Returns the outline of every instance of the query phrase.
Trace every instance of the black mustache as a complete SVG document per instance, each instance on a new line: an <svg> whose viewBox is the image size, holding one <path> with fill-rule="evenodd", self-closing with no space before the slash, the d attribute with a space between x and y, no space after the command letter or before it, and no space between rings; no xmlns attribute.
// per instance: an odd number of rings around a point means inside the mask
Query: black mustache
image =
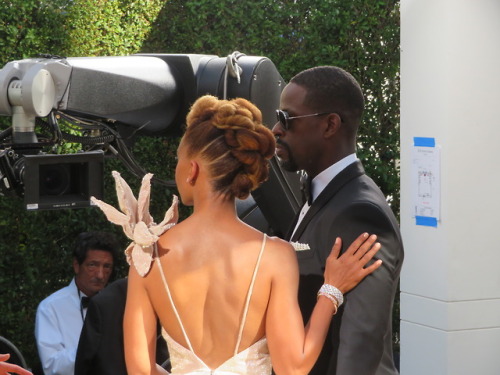
<svg viewBox="0 0 500 375"><path fill-rule="evenodd" d="M277 146L278 144L286 148L288 148L288 145L283 141L279 138L277 140L276 138L276 142Z"/></svg>

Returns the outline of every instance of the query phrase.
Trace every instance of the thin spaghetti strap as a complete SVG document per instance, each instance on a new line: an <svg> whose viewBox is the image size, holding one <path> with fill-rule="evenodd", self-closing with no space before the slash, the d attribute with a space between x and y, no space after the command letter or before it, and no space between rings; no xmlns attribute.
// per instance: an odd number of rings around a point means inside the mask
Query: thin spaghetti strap
<svg viewBox="0 0 500 375"><path fill-rule="evenodd" d="M158 253L157 244L158 243L154 243L155 258L164 285L170 302L172 306L173 310L182 331L187 344L190 350L194 353L194 351L191 344L183 325L180 317L173 300L162 268Z"/></svg>
<svg viewBox="0 0 500 375"><path fill-rule="evenodd" d="M243 331L246 321L249 305L251 298L256 277L260 264L264 248L265 248L266 240L267 237L265 233L263 239L261 249L257 261L253 274L250 286L248 291L244 309L243 315L238 334L237 341L234 353L234 356L238 354L239 347L241 342Z"/></svg>

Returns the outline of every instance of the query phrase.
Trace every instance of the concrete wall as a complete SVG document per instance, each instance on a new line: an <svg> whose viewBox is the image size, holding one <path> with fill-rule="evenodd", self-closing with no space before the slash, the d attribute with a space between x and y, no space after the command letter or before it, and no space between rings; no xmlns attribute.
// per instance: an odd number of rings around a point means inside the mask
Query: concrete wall
<svg viewBox="0 0 500 375"><path fill-rule="evenodd" d="M500 0L401 0L401 226L407 252L401 278L401 375L477 374L482 375L500 375ZM412 150L414 137L432 137L440 149L440 220L437 227L415 225L412 201Z"/></svg>

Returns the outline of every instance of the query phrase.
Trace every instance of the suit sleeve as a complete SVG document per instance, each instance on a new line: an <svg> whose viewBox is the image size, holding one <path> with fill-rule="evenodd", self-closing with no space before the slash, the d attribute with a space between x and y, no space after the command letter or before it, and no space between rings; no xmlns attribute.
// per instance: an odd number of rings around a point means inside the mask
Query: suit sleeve
<svg viewBox="0 0 500 375"><path fill-rule="evenodd" d="M93 362L99 348L101 340L101 316L98 304L91 300L89 304L86 316L80 337L76 355L75 368L75 375L90 375L94 374L93 367Z"/></svg>
<svg viewBox="0 0 500 375"><path fill-rule="evenodd" d="M388 343L387 335L391 335L392 311L394 295L399 277L401 244L398 229L394 227L394 223L381 208L371 203L354 203L337 215L338 219L331 222L330 233L334 234L333 239L337 236L341 236L343 243L342 251L345 251L355 238L364 232L377 235L382 246L375 259L382 259L383 265L345 296L345 304L334 320L334 328L331 333L338 341L337 355L331 356L330 369L336 368L336 375L361 374L365 375L374 374L380 363L384 352L384 343Z"/></svg>

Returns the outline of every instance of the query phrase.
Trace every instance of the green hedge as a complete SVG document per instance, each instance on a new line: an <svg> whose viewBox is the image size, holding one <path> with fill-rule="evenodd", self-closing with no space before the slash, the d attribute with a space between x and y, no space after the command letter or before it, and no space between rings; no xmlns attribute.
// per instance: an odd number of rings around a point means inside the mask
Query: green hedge
<svg viewBox="0 0 500 375"><path fill-rule="evenodd" d="M273 61L286 81L301 70L318 65L337 65L352 73L359 81L367 98L367 105L362 128L360 132L358 153L366 162L366 169L388 196L395 212L399 212L399 179L396 161L399 156L399 1L343 0L310 0L306 1L282 0L264 0L242 3L236 0L190 0L171 0L165 4L142 48L143 52L174 51L203 53L224 56L236 50L246 54L267 56Z"/></svg>
<svg viewBox="0 0 500 375"><path fill-rule="evenodd" d="M263 0L243 2L236 0L173 0L169 1L137 0L69 0L8 0L0 3L0 66L11 60L33 57L42 52L63 56L127 55L138 52L215 54L223 57L237 50L246 54L267 56L274 62L286 81L301 70L316 65L338 65L351 72L360 82L367 97L367 107L359 139L358 155L365 160L365 167L388 197L395 212L399 213L399 179L396 164L399 153L399 3L395 1L351 0ZM26 212L20 198L0 197L0 333L18 346L30 365L37 361L33 332L35 311L39 301L57 289L67 284L72 276L71 254L74 237L81 231L105 229L118 233L125 247L127 241L117 228L108 223L97 209ZM135 144L133 151L142 166L160 178L173 179L175 149L179 139L141 137ZM114 184L110 176L110 170L118 169L137 192L139 182L117 160L106 160L105 201L115 203ZM153 186L152 213L155 218L161 218L174 192L159 186ZM121 257L119 276L123 276L127 270ZM8 126L8 119L4 119L0 128ZM398 316L396 312L394 325L398 329Z"/></svg>

